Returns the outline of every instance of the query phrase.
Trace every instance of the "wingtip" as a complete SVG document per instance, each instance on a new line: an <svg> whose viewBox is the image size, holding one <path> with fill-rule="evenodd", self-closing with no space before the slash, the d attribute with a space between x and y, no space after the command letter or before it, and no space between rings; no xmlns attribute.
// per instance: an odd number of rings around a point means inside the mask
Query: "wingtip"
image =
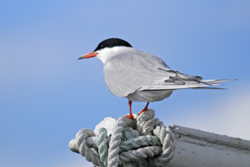
<svg viewBox="0 0 250 167"><path fill-rule="evenodd" d="M225 82L232 81L236 81L239 79L215 79L213 80L202 80L205 82L210 82L208 83L213 82L218 82L216 83L221 82Z"/></svg>
<svg viewBox="0 0 250 167"><path fill-rule="evenodd" d="M224 82L231 81L237 81L239 79L224 79L223 78Z"/></svg>
<svg viewBox="0 0 250 167"><path fill-rule="evenodd" d="M200 87L196 88L192 88L195 89L207 89L220 90L229 90L227 88L213 87Z"/></svg>

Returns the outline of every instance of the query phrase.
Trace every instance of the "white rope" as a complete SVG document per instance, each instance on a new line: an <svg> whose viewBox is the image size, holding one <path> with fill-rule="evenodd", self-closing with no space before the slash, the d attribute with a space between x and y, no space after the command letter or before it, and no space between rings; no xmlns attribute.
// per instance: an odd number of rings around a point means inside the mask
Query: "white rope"
<svg viewBox="0 0 250 167"><path fill-rule="evenodd" d="M74 152L79 153L96 166L115 167L130 167L143 166L147 167L160 166L166 166L174 156L175 146L175 137L173 133L170 128L166 128L160 120L156 118L154 120L154 112L151 108L141 114L136 121L130 119L125 116L121 117L114 123L109 123L108 127L103 124L104 127L100 128L95 134L92 130L87 129L83 129L78 132L75 139L72 139L69 144L69 148ZM107 135L107 129L112 130L111 137ZM106 123L108 118L105 118ZM111 124L113 127L109 128Z"/></svg>
<svg viewBox="0 0 250 167"><path fill-rule="evenodd" d="M101 128L100 130L99 128L99 131L97 135L98 137L98 139L96 143L98 148L98 151L99 155L103 155L101 156L100 157L100 161L105 165L103 166L107 166L107 160L108 156L107 158L108 153L107 136L107 130L105 128Z"/></svg>
<svg viewBox="0 0 250 167"><path fill-rule="evenodd" d="M86 141L88 137L95 136L95 134L92 130L88 129L83 129L77 132L79 133L76 134L76 138L71 140L69 144L69 147L73 152L80 153L83 157L84 155L87 161L93 162L94 165L104 167L104 166L100 160L99 156L95 148L89 148Z"/></svg>

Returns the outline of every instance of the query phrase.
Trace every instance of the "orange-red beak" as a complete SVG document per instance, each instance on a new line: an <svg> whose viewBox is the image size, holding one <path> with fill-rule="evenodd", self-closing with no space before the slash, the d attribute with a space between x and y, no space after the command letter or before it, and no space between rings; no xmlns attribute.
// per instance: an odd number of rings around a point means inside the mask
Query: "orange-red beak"
<svg viewBox="0 0 250 167"><path fill-rule="evenodd" d="M79 58L78 59L78 60L83 59L94 57L97 57L95 56L99 53L96 53L92 51L93 52L90 52L84 55Z"/></svg>

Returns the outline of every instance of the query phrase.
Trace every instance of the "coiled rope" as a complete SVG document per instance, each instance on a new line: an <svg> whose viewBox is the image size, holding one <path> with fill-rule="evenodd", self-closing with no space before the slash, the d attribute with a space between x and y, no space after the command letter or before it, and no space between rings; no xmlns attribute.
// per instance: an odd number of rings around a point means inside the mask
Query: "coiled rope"
<svg viewBox="0 0 250 167"><path fill-rule="evenodd" d="M69 148L74 152L79 153L96 166L107 167L136 167L140 166L147 167L151 167L166 166L174 156L175 146L175 136L171 129L163 125L163 123L156 118L154 119L155 111L149 108L148 110L144 112L134 121L124 116L117 119L113 125L111 135L108 135L107 130L112 125L108 125L109 127L103 127L99 129L97 133L95 133L89 129L82 129L76 134L76 138L71 140L69 144Z"/></svg>

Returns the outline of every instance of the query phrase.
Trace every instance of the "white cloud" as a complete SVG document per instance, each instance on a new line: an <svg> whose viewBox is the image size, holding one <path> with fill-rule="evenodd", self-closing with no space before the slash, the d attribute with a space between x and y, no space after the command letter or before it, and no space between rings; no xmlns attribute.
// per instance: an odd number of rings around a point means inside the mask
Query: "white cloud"
<svg viewBox="0 0 250 167"><path fill-rule="evenodd" d="M93 167L93 164L92 163L87 161L84 156L83 158L80 154L79 157L69 160L70 159L65 158L65 161L61 161L61 163L56 163L53 165L50 166L59 167Z"/></svg>
<svg viewBox="0 0 250 167"><path fill-rule="evenodd" d="M250 90L243 90L237 91L234 95L226 99L217 105L208 108L204 108L204 110L201 114L197 112L187 118L181 118L184 120L178 120L178 122L183 122L186 127L198 129L205 131L224 135L246 139L250 140L250 135L249 131L250 127ZM204 113L208 113L205 116Z"/></svg>
<svg viewBox="0 0 250 167"><path fill-rule="evenodd" d="M242 92L233 96L230 100L226 101L221 104L221 108L225 108L218 114L219 119L215 122L213 129L218 129L215 131L229 135L246 139L250 139L250 135L248 131L250 127L250 103L249 105L250 99L250 91L246 92Z"/></svg>

